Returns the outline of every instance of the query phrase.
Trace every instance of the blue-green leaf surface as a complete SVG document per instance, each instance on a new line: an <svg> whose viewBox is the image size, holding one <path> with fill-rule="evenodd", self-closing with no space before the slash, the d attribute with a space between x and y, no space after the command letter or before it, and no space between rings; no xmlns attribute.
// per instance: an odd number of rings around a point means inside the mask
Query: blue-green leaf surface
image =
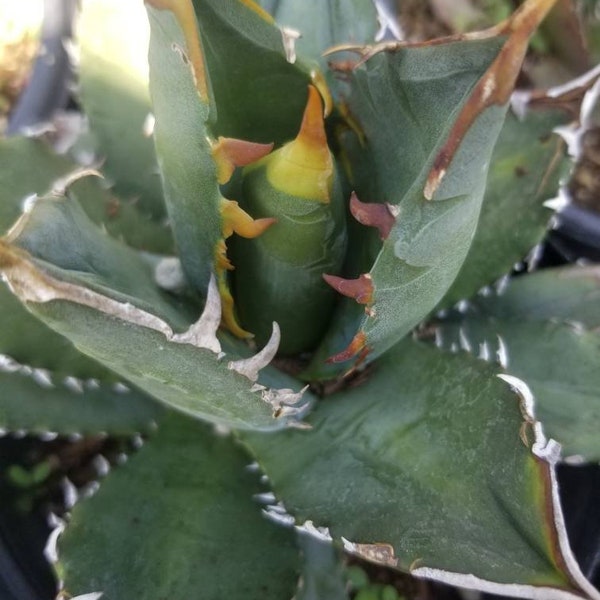
<svg viewBox="0 0 600 600"><path fill-rule="evenodd" d="M528 598L554 597L558 598L599 597L574 568L561 527L560 510L550 484L553 479L553 444L546 445L527 413L525 400L496 376L499 370L466 355L454 355L407 340L380 359L362 383L324 400L309 418L313 430L266 435L246 434L243 439L267 474L276 494L297 521L312 520L317 526L328 527L335 540L343 537L347 548L375 562L463 586Z"/></svg>
<svg viewBox="0 0 600 600"><path fill-rule="evenodd" d="M301 399L287 391L266 390L255 385L252 377L237 373L240 368L219 357L220 344L210 326L183 332L193 321L193 310L170 298L158 288L151 268L137 254L94 227L73 198L50 196L40 200L19 222L8 239L0 244L1 266L12 288L29 309L57 331L67 337L82 351L161 400L197 417L235 427L267 429L284 426L288 421L289 410L278 411L279 407ZM300 387L292 379L273 371L270 376L277 388ZM220 314L217 306L211 322L216 330Z"/></svg>
<svg viewBox="0 0 600 600"><path fill-rule="evenodd" d="M252 495L266 491L258 482L258 474L247 471L248 457L227 438L216 437L204 426L193 420L171 413L161 421L158 432L149 439L139 452L109 474L96 494L75 507L65 533L59 540L59 573L64 582L64 590L73 595L103 591L103 600L121 600L127 598L150 600L197 598L220 600L280 600L293 596L300 566L293 532L269 522L261 513L261 507Z"/></svg>
<svg viewBox="0 0 600 600"><path fill-rule="evenodd" d="M522 276L511 281L504 293L476 298L463 312L453 311L437 324L439 343L446 349L463 349L487 359L501 362L508 373L524 380L530 387L536 402L536 416L543 422L546 433L562 444L564 457L574 456L592 461L600 460L600 371L597 367L600 363L600 315L598 267L567 267Z"/></svg>

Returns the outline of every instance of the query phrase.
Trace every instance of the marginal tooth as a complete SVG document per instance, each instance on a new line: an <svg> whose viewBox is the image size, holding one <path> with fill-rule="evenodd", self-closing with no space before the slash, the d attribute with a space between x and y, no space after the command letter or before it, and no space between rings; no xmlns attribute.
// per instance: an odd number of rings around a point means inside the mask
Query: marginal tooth
<svg viewBox="0 0 600 600"><path fill-rule="evenodd" d="M249 239L253 239L261 234L277 220L273 218L266 218L254 219L240 207L238 202L222 198L220 209L223 221L222 226L223 238L226 239L231 236L234 232L243 237Z"/></svg>
<svg viewBox="0 0 600 600"><path fill-rule="evenodd" d="M261 504L272 505L276 503L276 498L273 492L263 492L252 495L252 499Z"/></svg>
<svg viewBox="0 0 600 600"><path fill-rule="evenodd" d="M323 274L323 279L334 289L342 295L352 298L358 303L367 305L372 304L374 291L372 279L370 274L362 274L356 279L345 279L334 275Z"/></svg>
<svg viewBox="0 0 600 600"><path fill-rule="evenodd" d="M498 347L496 355L498 362L503 369L507 369L509 360L508 359L508 353L506 345L503 339L500 335L497 335L498 343Z"/></svg>
<svg viewBox="0 0 600 600"><path fill-rule="evenodd" d="M359 200L355 192L352 192L350 200L350 209L352 214L357 221L362 224L368 226L376 227L382 240L387 239L396 221L395 215L393 213L394 209L387 204L377 203L364 203Z"/></svg>
<svg viewBox="0 0 600 600"><path fill-rule="evenodd" d="M297 417L303 413L303 408L292 407L288 406L280 406L274 410L273 415L274 418L278 418Z"/></svg>
<svg viewBox="0 0 600 600"><path fill-rule="evenodd" d="M289 397L284 400L285 404L288 405L297 405L303 397L303 396L308 389L309 389L309 385L308 384L302 388L298 394L293 394Z"/></svg>
<svg viewBox="0 0 600 600"><path fill-rule="evenodd" d="M82 381L72 376L67 376L63 381L64 385L71 391L77 394L83 394L84 390Z"/></svg>
<svg viewBox="0 0 600 600"><path fill-rule="evenodd" d="M207 295L206 303L201 316L186 332L179 334L174 334L172 338L172 342L192 344L197 347L210 350L216 354L221 354L221 345L216 335L221 319L221 301L215 277L211 274Z"/></svg>
<svg viewBox="0 0 600 600"><path fill-rule="evenodd" d="M236 167L241 167L252 163L269 154L273 148L273 143L267 144L258 143L234 138L219 137L217 141L212 147L211 151L218 168L218 180L220 184L228 183Z"/></svg>
<svg viewBox="0 0 600 600"><path fill-rule="evenodd" d="M333 99L325 78L323 74L319 69L316 69L311 71L310 75L313 86L316 87L320 94L323 101L324 109L324 117L329 116L333 108Z"/></svg>
<svg viewBox="0 0 600 600"><path fill-rule="evenodd" d="M51 193L52 196L61 197L65 195L69 188L78 181L87 177L92 176L104 179L103 175L95 169L87 168L80 168L53 182Z"/></svg>
<svg viewBox="0 0 600 600"><path fill-rule="evenodd" d="M487 341L483 341L485 342L479 344L479 355L478 357L482 360L489 362L491 355L490 349L489 345Z"/></svg>
<svg viewBox="0 0 600 600"><path fill-rule="evenodd" d="M469 310L470 305L468 301L469 300L464 299L459 301L456 305L457 310L461 313L464 314Z"/></svg>
<svg viewBox="0 0 600 600"><path fill-rule="evenodd" d="M262 385L258 384L254 384L250 389L250 392L253 393L257 392L261 392L266 389L266 387Z"/></svg>
<svg viewBox="0 0 600 600"><path fill-rule="evenodd" d="M307 423L300 421L291 421L287 424L290 428L302 430L307 431L305 430L310 430L314 427L308 423Z"/></svg>
<svg viewBox="0 0 600 600"><path fill-rule="evenodd" d="M186 284L185 276L183 270L180 259L175 257L165 257L157 264L154 270L154 279L158 286L165 290L177 292L183 290Z"/></svg>
<svg viewBox="0 0 600 600"><path fill-rule="evenodd" d="M258 374L259 370L267 366L272 361L276 354L279 346L281 336L279 327L277 323L273 321L273 329L271 337L263 349L255 355L249 358L229 362L228 368L237 372L242 375L246 376L250 381L255 382L258 378Z"/></svg>
<svg viewBox="0 0 600 600"><path fill-rule="evenodd" d="M280 29L282 37L283 44L287 60L290 64L294 64L296 61L296 50L295 46L296 42L301 36L300 32L296 30L289 27L281 27Z"/></svg>
<svg viewBox="0 0 600 600"><path fill-rule="evenodd" d="M467 352L471 352L472 351L472 347L470 341L469 341L465 332L461 327L459 330L459 340L460 348L465 351Z"/></svg>
<svg viewBox="0 0 600 600"><path fill-rule="evenodd" d="M366 349L366 335L362 332L358 332L346 349L330 357L326 361L326 363L331 364L341 363L351 359Z"/></svg>
<svg viewBox="0 0 600 600"><path fill-rule="evenodd" d="M306 386L299 392L295 392L290 389L265 389L261 394L261 398L273 408L273 418L297 417L302 415L308 407L308 403L303 402L303 396L308 386Z"/></svg>

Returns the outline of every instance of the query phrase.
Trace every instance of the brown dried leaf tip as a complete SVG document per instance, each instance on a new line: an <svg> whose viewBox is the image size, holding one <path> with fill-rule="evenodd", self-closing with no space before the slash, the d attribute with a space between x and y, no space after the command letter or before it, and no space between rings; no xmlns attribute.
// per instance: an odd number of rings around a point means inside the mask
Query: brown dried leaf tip
<svg viewBox="0 0 600 600"><path fill-rule="evenodd" d="M394 207L387 204L379 203L365 203L359 200L355 192L352 192L350 200L350 210L355 219L362 224L368 226L376 227L382 240L387 239L396 221L396 217L394 214Z"/></svg>
<svg viewBox="0 0 600 600"><path fill-rule="evenodd" d="M439 187L464 137L478 116L486 109L494 105L504 105L509 101L528 46L529 39L557 0L526 0L510 18L492 31L497 35L508 35L507 40L496 58L476 85L457 118L445 143L436 157L424 189L424 197L430 201Z"/></svg>

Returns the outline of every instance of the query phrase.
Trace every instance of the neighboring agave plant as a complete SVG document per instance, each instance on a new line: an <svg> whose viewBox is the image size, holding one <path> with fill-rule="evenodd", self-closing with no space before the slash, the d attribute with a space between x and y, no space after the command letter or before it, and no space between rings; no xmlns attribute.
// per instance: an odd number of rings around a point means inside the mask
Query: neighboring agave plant
<svg viewBox="0 0 600 600"><path fill-rule="evenodd" d="M524 275L491 287L542 240L553 211L547 206L569 166L564 143L552 130L566 130L599 79L595 71L558 91L519 95L519 114L508 107L530 38L555 1L526 0L510 18L488 30L420 43L388 42L366 45L375 35L375 8L370 0L256 2L246 0L148 0L151 119L145 80L131 58L147 43L132 24L138 9L124 2L85 1L79 30L81 99L103 166L79 168L38 139L14 138L1 141L0 269L7 284L1 293L1 427L33 433L135 435L144 446L103 480L96 494L76 504L59 539L57 568L62 598L192 598L347 598L340 552L424 578L516 597L553 599L600 598L576 565L566 537L554 472L561 447L541 431L562 443L565 457L599 460L600 267L569 267ZM97 26L111 11L132 13L101 30ZM86 140L78 139L71 153L82 157ZM271 17L307 33L302 39ZM154 142L141 132L153 124Z"/></svg>

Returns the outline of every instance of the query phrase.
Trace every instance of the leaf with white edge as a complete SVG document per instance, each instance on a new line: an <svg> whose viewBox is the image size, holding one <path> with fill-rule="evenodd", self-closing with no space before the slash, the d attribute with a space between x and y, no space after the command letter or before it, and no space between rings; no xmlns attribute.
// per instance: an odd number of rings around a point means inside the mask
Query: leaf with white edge
<svg viewBox="0 0 600 600"><path fill-rule="evenodd" d="M598 331L600 327L600 265L580 266L572 265L550 269L545 269L509 280L502 288L500 293L476 299L477 304L489 316L499 320L510 318L517 320L529 320L544 321L548 320L578 323L587 329Z"/></svg>
<svg viewBox="0 0 600 600"><path fill-rule="evenodd" d="M404 336L434 308L452 283L461 268L476 230L492 151L501 128L528 39L553 2L527 0L508 21L469 40L411 46L399 42L365 50L364 61L349 74L350 94L348 104L353 117L362 129L366 151L372 154L379 194L377 198L361 197L360 181L354 182L361 203L353 213L363 223L362 213L375 211L367 201L387 205L395 224L383 228L388 233L369 273L370 290L363 314L356 326L356 334L347 349L339 347L340 339L333 335L323 343L331 353L330 362L343 363L374 360Z"/></svg>
<svg viewBox="0 0 600 600"><path fill-rule="evenodd" d="M64 584L64 592L75 594L96 590L103 592L102 600L182 598L249 599L278 600L291 597L296 587L300 562L292 530L276 526L263 516L259 502L253 496L265 491L256 472L247 470L248 458L230 439L216 436L199 423L172 412L160 422L158 431L123 465L111 471L94 496L76 505L65 531L58 540L59 560L57 569Z"/></svg>
<svg viewBox="0 0 600 600"><path fill-rule="evenodd" d="M595 267L587 268L571 267L519 277L512 281L504 294L475 299L463 312L453 311L436 324L436 340L441 347L449 350L463 349L488 360L500 362L507 372L525 380L533 392L536 402L536 416L543 422L545 431L562 445L564 457L576 456L589 461L600 461L600 369L600 335L575 322L578 318L576 308L585 304L590 310L588 320L597 326L600 321L598 298L600 283L594 276Z"/></svg>
<svg viewBox="0 0 600 600"><path fill-rule="evenodd" d="M408 339L383 356L363 383L321 403L308 420L313 429L307 432L287 432L270 435L244 434L242 438L268 476L275 493L299 523L311 518L317 526L328 527L334 539L344 538L347 549L371 561L411 572L415 576L440 580L456 585L526 598L551 599L600 598L598 592L583 578L570 552L560 510L554 474L556 444L546 441L530 413L531 401L524 386L513 380L514 391L497 377L498 369L465 355L454 356Z"/></svg>
<svg viewBox="0 0 600 600"><path fill-rule="evenodd" d="M54 432L62 434L78 433L83 434L104 432L114 435L128 435L151 432L164 413L164 409L156 401L137 390L128 388L120 384L108 383L94 379L82 381L73 377L58 378L48 371L19 365L13 362L0 359L0 386L2 393L0 400L0 428L11 431L19 430L31 433Z"/></svg>
<svg viewBox="0 0 600 600"><path fill-rule="evenodd" d="M123 2L119 0L86 0L81 7L77 29L78 45L80 49L79 95L92 132L99 143L99 149L106 158L103 167L107 174L114 182L116 192L124 197L134 197L141 212L154 218L164 218L165 209L153 140L151 107L148 89L148 71L147 56L149 33L145 11L142 2Z"/></svg>
<svg viewBox="0 0 600 600"><path fill-rule="evenodd" d="M73 198L50 196L39 200L13 227L9 236L0 242L0 267L10 287L31 312L74 343L77 348L135 384L151 395L195 417L232 427L264 430L283 427L296 422L309 406L310 394L292 390L299 387L296 381L282 374L275 377L277 388L268 388L245 373L247 362L229 368L221 353L221 345L216 335L220 312L220 299L213 279L203 313L194 325L189 317L189 309L177 305L157 288L151 269L135 252L111 239L92 225ZM249 358L253 373L265 367L272 352L270 348L255 361ZM240 357L230 356L234 363Z"/></svg>
<svg viewBox="0 0 600 600"><path fill-rule="evenodd" d="M560 180L566 176L571 163L566 154L566 148L562 139L552 133L554 128L568 122L568 114L555 110L541 110L533 108L521 119L509 111L492 156L481 213L474 240L457 278L442 301L442 306L448 306L473 295L483 287L491 284L512 269L513 265L524 259L527 255L545 236L553 211L544 206L545 202L556 196Z"/></svg>

